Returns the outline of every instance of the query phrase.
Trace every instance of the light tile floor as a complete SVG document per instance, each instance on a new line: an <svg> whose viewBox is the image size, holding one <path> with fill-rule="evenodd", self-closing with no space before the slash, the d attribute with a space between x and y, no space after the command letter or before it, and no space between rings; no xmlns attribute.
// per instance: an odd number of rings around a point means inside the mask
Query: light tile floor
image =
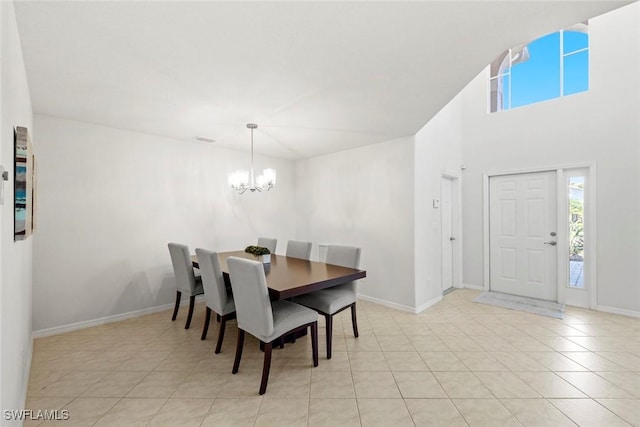
<svg viewBox="0 0 640 427"><path fill-rule="evenodd" d="M206 341L200 341L204 307L199 303L190 330L183 330L186 308L182 306L178 320L171 322L170 311L35 340L26 409L39 410L68 409L71 420L56 422L28 422L24 425L101 426L390 426L617 426L640 425L640 320L568 307L563 321L475 303L476 291L458 290L446 295L443 301L416 316L363 301L358 303L359 339L353 338L349 312L336 316L332 360L326 360L323 323L320 319L320 364L313 369L308 336L275 351L267 392L262 398L258 392L263 357L254 338L247 337L239 374L231 375L237 329L234 321L230 322L221 355L212 353L218 326L213 321Z"/></svg>

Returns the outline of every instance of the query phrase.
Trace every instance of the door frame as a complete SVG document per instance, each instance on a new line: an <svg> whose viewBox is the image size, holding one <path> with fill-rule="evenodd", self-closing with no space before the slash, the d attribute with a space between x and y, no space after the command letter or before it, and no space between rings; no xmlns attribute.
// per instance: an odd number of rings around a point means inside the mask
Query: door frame
<svg viewBox="0 0 640 427"><path fill-rule="evenodd" d="M463 288L462 277L463 242L462 229L462 201L461 182L460 175L456 173L448 171L442 171L440 178L440 199L442 199L442 179L447 179L451 181L451 209L452 213L451 226L452 233L455 238L453 242L452 255L452 280L454 289L458 289ZM440 289L442 294L442 259L440 265ZM442 236L442 213L440 213L440 236ZM440 250L442 255L442 240L441 238Z"/></svg>
<svg viewBox="0 0 640 427"><path fill-rule="evenodd" d="M542 172L556 172L557 198L556 202L557 214L557 234L558 249L568 247L568 236L566 224L566 211L568 204L568 196L565 186L566 182L565 171L579 168L588 170L586 176L589 184L585 195L587 207L585 213L585 245L588 249L585 253L585 259L587 279L585 290L588 294L589 308L595 310L597 306L597 226L596 222L597 214L597 190L596 180L597 170L595 161L582 163L565 164L546 167L527 168L487 172L483 174L483 258L484 282L483 287L485 291L490 291L490 262L489 205L489 178L498 176ZM568 269L567 254L561 250L557 250L557 275L556 282L558 303L565 303L565 291L568 286Z"/></svg>

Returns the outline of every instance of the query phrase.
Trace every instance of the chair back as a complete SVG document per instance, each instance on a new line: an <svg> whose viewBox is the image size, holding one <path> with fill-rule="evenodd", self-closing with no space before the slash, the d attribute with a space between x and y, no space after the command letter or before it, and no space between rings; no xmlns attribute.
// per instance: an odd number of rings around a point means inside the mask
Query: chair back
<svg viewBox="0 0 640 427"><path fill-rule="evenodd" d="M287 243L286 256L289 257L293 257L308 260L310 259L310 257L312 246L312 242L298 241L289 240Z"/></svg>
<svg viewBox="0 0 640 427"><path fill-rule="evenodd" d="M277 243L277 239L273 238L259 237L258 239L257 246L261 247L265 247L268 248L271 253L271 254L275 254Z"/></svg>
<svg viewBox="0 0 640 427"><path fill-rule="evenodd" d="M348 246L334 245L329 245L327 250L326 263L351 268L359 268L361 252L361 248ZM352 281L339 286L343 288L349 288L355 293L356 289L355 286L355 281Z"/></svg>
<svg viewBox="0 0 640 427"><path fill-rule="evenodd" d="M177 290L191 295L195 294L196 282L188 246L177 243L169 243L168 246L172 262L174 272L176 280Z"/></svg>
<svg viewBox="0 0 640 427"><path fill-rule="evenodd" d="M235 303L237 320L239 328L255 336L269 336L273 334L274 330L273 314L266 281L263 264L256 261L235 257L228 257L227 264Z"/></svg>
<svg viewBox="0 0 640 427"><path fill-rule="evenodd" d="M361 248L348 246L334 245L328 245L326 263L351 268L359 268L361 252Z"/></svg>
<svg viewBox="0 0 640 427"><path fill-rule="evenodd" d="M206 304L210 308L218 314L224 314L224 310L228 303L228 297L222 271L220 265L217 252L210 251L200 248L195 248L201 274Z"/></svg>

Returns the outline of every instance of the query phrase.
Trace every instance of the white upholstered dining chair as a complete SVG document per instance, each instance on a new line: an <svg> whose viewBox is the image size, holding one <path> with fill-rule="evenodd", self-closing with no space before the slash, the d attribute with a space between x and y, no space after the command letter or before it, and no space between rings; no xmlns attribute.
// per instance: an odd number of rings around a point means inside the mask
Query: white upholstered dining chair
<svg viewBox="0 0 640 427"><path fill-rule="evenodd" d="M172 321L175 321L179 310L182 292L189 296L190 300L188 315L186 320L185 329L189 329L193 313L195 302L195 297L204 293L201 278L195 275L190 255L188 246L177 243L169 243L168 246L175 276L176 282L176 298Z"/></svg>
<svg viewBox="0 0 640 427"><path fill-rule="evenodd" d="M262 247L268 248L271 254L275 254L277 243L277 239L273 238L259 237L258 239L257 246Z"/></svg>
<svg viewBox="0 0 640 427"><path fill-rule="evenodd" d="M262 377L259 392L260 396L266 392L271 362L271 355L274 342L286 335L311 328L313 366L318 366L317 325L317 313L307 308L286 300L270 301L263 264L259 262L237 257L228 257L227 264L236 306L236 313L238 325L238 335L236 353L232 373L236 374L239 369L243 348L245 331L254 336L264 344L264 359Z"/></svg>
<svg viewBox="0 0 640 427"><path fill-rule="evenodd" d="M293 257L308 260L310 259L310 257L312 246L312 242L298 241L289 240L287 243L286 256L289 257Z"/></svg>
<svg viewBox="0 0 640 427"><path fill-rule="evenodd" d="M206 306L205 322L203 328L201 340L206 339L212 311L216 313L217 318L220 320L220 324L215 352L220 353L225 331L226 324L227 320L235 318L235 306L233 296L228 294L219 261L217 252L214 252L200 248L196 248L196 253L201 274Z"/></svg>
<svg viewBox="0 0 640 427"><path fill-rule="evenodd" d="M332 342L333 316L338 313L350 307L354 337L359 337L357 326L356 311L356 283L353 281L296 297L292 301L310 308L325 316L326 326L326 337L327 359L331 359ZM327 251L326 263L351 268L359 268L361 249L357 247L334 245L329 245Z"/></svg>

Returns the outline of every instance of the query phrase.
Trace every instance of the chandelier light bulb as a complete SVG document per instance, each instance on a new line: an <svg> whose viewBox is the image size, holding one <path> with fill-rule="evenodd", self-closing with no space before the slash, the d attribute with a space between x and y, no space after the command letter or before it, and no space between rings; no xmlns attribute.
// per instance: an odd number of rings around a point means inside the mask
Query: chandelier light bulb
<svg viewBox="0 0 640 427"><path fill-rule="evenodd" d="M253 135L253 130L257 128L256 124L250 123L246 125L251 131L251 167L250 171L242 170L238 170L228 175L228 181L231 188L242 194L248 190L252 192L259 191L257 192L268 191L276 185L276 170L270 168L264 169L262 175L255 176L254 171Z"/></svg>

